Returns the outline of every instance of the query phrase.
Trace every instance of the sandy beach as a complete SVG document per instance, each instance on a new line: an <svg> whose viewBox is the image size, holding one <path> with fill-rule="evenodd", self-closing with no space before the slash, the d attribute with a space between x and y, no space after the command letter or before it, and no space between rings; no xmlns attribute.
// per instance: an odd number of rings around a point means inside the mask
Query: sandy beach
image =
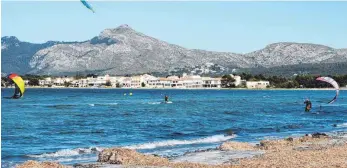
<svg viewBox="0 0 347 168"><path fill-rule="evenodd" d="M176 158L164 158L152 155L146 155L139 153L134 150L122 148L108 148L99 153L97 162L86 164L76 164L72 166L65 166L58 163L50 162L44 162L28 161L16 167L18 168L55 168L76 167L80 168L133 167L175 167L180 168L184 167L199 168L208 168L212 167L225 168L252 168L256 167L260 168L275 167L287 168L298 167L323 168L324 167L347 167L347 134L343 133L327 135L323 133L315 133L299 137L288 137L284 139L270 140L263 140L256 144L232 141L225 142L217 148L209 150L192 152Z"/></svg>

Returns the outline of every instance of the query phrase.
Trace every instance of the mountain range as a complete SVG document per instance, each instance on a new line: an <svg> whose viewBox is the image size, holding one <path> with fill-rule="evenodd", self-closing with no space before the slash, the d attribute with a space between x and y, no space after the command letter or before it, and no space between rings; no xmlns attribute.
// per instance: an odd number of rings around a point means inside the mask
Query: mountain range
<svg viewBox="0 0 347 168"><path fill-rule="evenodd" d="M90 73L120 75L148 73L155 73L168 74L175 70L187 71L191 73L194 68L208 64L214 67L223 67L216 71L208 71L208 73L224 73L239 72L262 73L273 73L273 69L285 75L290 75L296 73L303 73L338 74L347 72L347 49L337 49L323 45L303 43L282 42L271 44L260 50L245 54L226 52L222 52L208 51L196 49L189 49L176 45L165 42L136 31L126 24L113 29L105 29L97 36L89 40L80 42L63 42L51 41L41 44L35 44L27 42L23 42L12 36L6 36L1 38L1 52L2 74L7 74L13 72L21 74L74 75L77 73L84 74ZM323 69L319 67L330 67Z"/></svg>

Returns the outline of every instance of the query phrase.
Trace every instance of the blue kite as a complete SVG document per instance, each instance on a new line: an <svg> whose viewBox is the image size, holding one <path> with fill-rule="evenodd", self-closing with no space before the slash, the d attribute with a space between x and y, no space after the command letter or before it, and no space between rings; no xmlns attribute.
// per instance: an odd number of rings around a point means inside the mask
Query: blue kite
<svg viewBox="0 0 347 168"><path fill-rule="evenodd" d="M94 14L95 12L93 9L85 0L81 0L81 1L85 7L86 7L92 11Z"/></svg>

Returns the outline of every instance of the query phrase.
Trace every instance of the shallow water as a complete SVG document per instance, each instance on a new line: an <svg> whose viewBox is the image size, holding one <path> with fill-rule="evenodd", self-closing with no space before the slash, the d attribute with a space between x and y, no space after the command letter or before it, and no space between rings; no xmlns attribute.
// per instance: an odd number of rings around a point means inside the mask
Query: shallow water
<svg viewBox="0 0 347 168"><path fill-rule="evenodd" d="M52 161L58 161L64 164L69 164L85 162L92 162L97 160L96 153L106 147L125 147L136 149L141 152L157 154L164 156L179 156L186 152L215 147L227 140L232 140L252 142L267 138L274 138L316 132L346 131L347 125L347 91L341 91L337 102L330 105L326 104L335 94L333 90L320 91L316 90L268 90L264 91L246 90L153 90L109 89L35 89L31 88L26 91L24 98L19 100L3 99L1 104L2 116L2 167L10 167L27 160ZM310 98L313 104L312 113L305 113L303 101L306 97ZM2 89L2 97L11 96L13 89ZM171 104L162 104L165 94L170 97ZM133 96L126 96L122 94L132 92ZM227 135L232 131L237 135Z"/></svg>

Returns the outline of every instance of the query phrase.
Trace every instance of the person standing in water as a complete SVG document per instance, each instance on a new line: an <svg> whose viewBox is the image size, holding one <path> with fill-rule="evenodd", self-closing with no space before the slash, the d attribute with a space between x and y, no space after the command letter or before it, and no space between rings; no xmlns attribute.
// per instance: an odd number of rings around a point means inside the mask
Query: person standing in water
<svg viewBox="0 0 347 168"><path fill-rule="evenodd" d="M18 99L22 96L20 94L20 90L16 85L15 87L15 92L13 96L10 98L14 99Z"/></svg>
<svg viewBox="0 0 347 168"><path fill-rule="evenodd" d="M168 102L168 96L166 94L164 100L165 98L165 102Z"/></svg>
<svg viewBox="0 0 347 168"><path fill-rule="evenodd" d="M305 102L303 103L306 104L305 111L305 112L309 112L312 106L312 105L311 101L307 98Z"/></svg>

